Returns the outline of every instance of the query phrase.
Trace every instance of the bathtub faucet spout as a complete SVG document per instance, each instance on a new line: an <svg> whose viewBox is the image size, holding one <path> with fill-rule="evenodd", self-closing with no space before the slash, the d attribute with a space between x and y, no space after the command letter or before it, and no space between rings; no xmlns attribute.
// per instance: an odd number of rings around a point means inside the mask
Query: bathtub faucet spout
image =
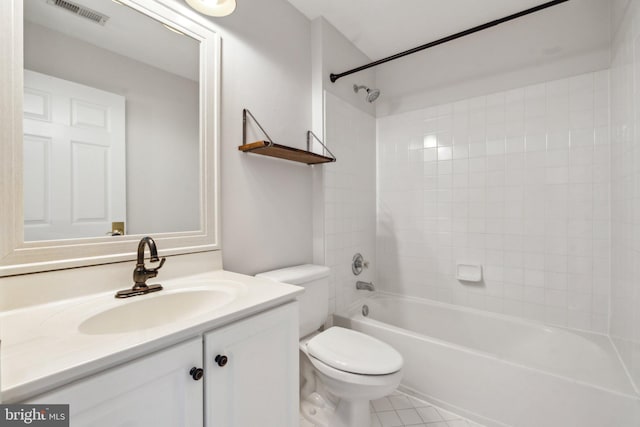
<svg viewBox="0 0 640 427"><path fill-rule="evenodd" d="M365 290L374 291L375 289L374 284L371 282L357 281L356 286L357 289L360 290Z"/></svg>

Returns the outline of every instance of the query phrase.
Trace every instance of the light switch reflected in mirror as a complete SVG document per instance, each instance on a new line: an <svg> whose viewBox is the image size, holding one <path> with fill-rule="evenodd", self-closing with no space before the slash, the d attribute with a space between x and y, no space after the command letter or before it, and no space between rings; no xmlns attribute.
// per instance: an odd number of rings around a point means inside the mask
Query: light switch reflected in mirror
<svg viewBox="0 0 640 427"><path fill-rule="evenodd" d="M125 234L149 234L196 231L202 228L200 175L202 166L199 128L199 42L121 3L110 0L61 2L65 7L57 6L54 0L24 1L24 138L23 151L24 241L58 240L101 237L111 233L113 222L124 222Z"/></svg>

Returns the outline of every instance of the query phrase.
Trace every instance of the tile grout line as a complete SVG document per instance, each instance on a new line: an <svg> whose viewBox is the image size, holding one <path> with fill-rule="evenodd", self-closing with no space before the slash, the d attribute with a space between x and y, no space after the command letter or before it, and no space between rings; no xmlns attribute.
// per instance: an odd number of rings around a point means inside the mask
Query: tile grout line
<svg viewBox="0 0 640 427"><path fill-rule="evenodd" d="M384 399L387 403L378 411L372 400L370 407L371 414L376 416L379 425L383 427L393 427L428 426L438 424L442 427L452 427L453 423L458 424L462 422L468 427L482 427L481 425L452 412L443 409L415 397L407 395L400 392L396 391L389 395L377 400L377 402ZM420 419L420 422L409 424L405 424L399 412L405 410L414 410ZM421 408L430 408L434 410L440 420L427 420L418 409ZM393 413L398 420L390 423L383 423L381 418L377 415L384 412ZM404 408L398 408L397 406L405 406L397 401L395 406L391 397L401 396L412 406ZM419 402L425 406L416 406L415 402Z"/></svg>

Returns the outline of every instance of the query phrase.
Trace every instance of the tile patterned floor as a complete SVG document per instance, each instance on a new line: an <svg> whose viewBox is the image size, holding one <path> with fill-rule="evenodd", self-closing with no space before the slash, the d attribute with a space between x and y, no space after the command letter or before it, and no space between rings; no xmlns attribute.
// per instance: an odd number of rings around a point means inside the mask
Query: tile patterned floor
<svg viewBox="0 0 640 427"><path fill-rule="evenodd" d="M482 427L481 425L466 419L460 416L447 411L415 398L397 391L389 395L380 399L371 402L372 427L403 427L407 426L418 427Z"/></svg>
<svg viewBox="0 0 640 427"><path fill-rule="evenodd" d="M462 417L400 392L396 391L389 395L371 402L371 409L372 427L404 427L408 426L415 427L482 427L481 425L466 419ZM315 427L310 423L301 417L300 424L301 427Z"/></svg>

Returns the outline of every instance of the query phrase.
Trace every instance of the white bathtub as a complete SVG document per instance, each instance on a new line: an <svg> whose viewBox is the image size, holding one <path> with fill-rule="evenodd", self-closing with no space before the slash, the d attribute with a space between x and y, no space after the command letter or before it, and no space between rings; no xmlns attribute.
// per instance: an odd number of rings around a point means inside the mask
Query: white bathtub
<svg viewBox="0 0 640 427"><path fill-rule="evenodd" d="M364 332L385 341L402 353L405 363L402 386L404 390L489 426L548 427L640 427L640 400L608 336L575 331L425 300L376 293L344 312L334 315L334 324ZM362 305L368 305L368 317L362 315Z"/></svg>

